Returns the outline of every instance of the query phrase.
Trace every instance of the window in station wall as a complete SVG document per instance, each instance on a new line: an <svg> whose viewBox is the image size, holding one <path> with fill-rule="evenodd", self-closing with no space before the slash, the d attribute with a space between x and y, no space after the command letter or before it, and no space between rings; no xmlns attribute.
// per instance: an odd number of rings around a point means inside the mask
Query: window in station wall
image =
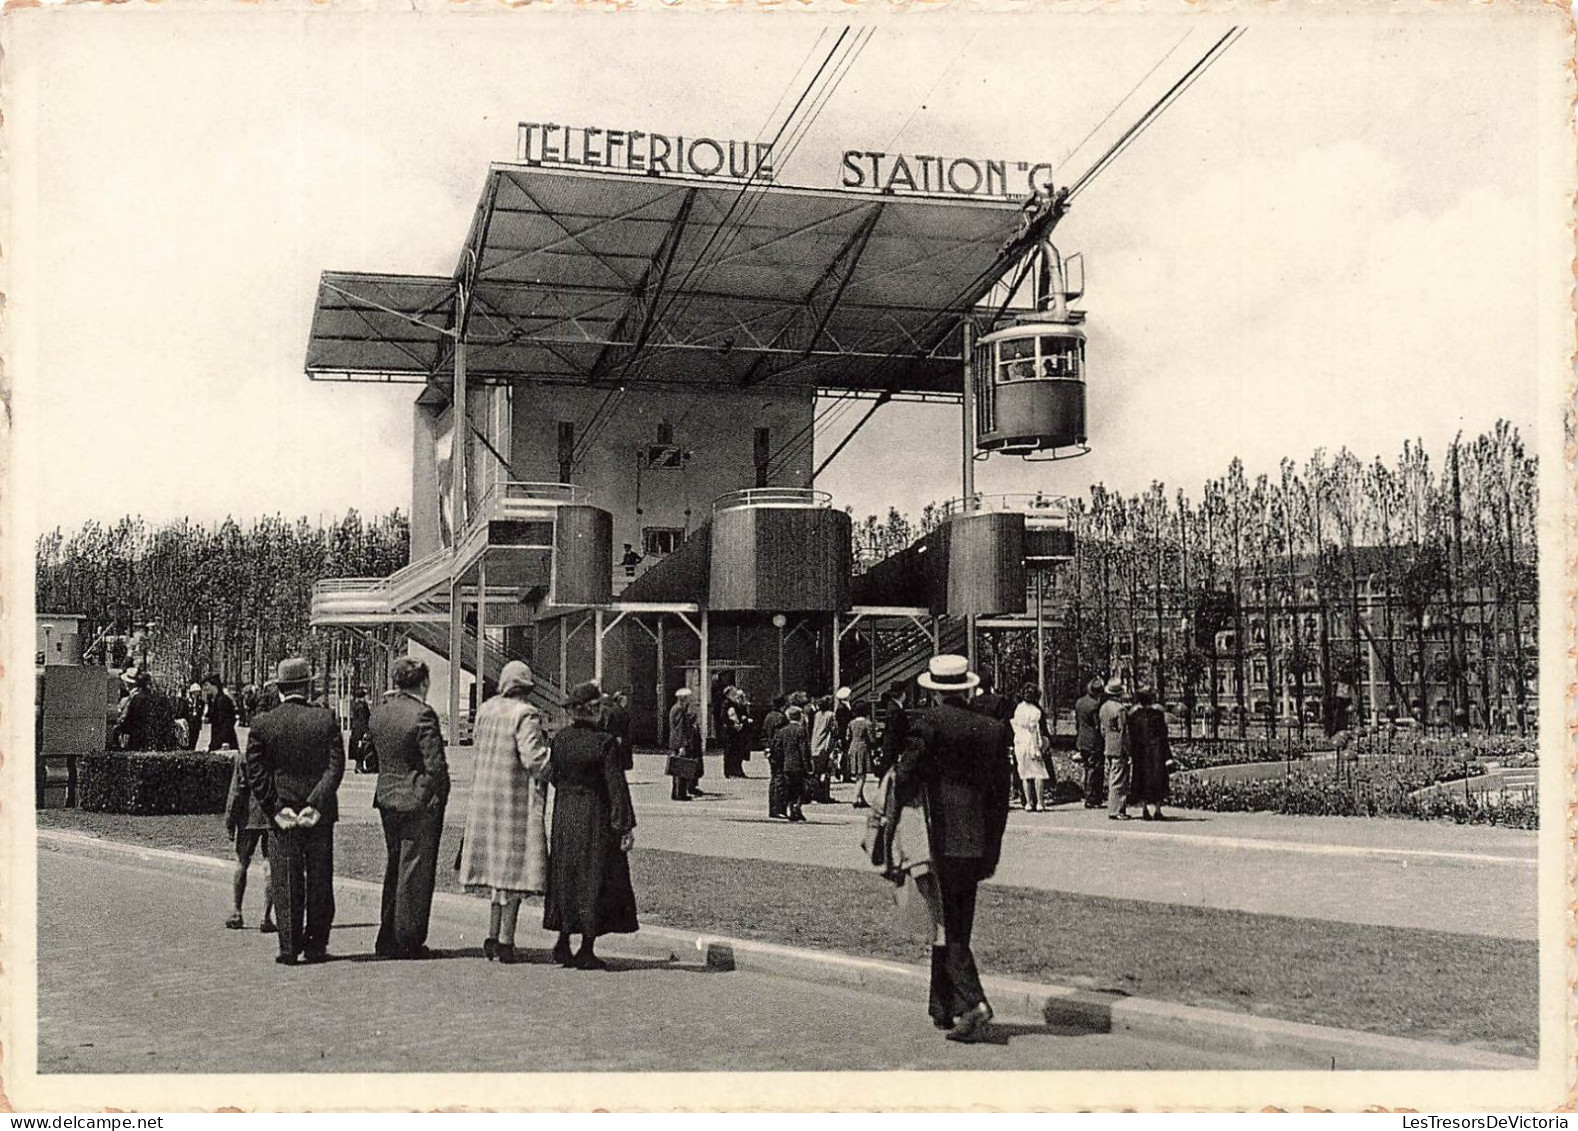
<svg viewBox="0 0 1578 1131"><path fill-rule="evenodd" d="M673 553L683 541L684 533L682 528L662 527L644 527L642 531L643 553L644 557L661 557Z"/></svg>
<svg viewBox="0 0 1578 1131"><path fill-rule="evenodd" d="M768 467L770 460L770 429L766 427L757 427L754 431L754 446L755 486L760 489L768 486Z"/></svg>
<svg viewBox="0 0 1578 1131"><path fill-rule="evenodd" d="M575 423L570 421L559 421L557 425L558 459L560 470L560 482L569 482L571 477L575 444Z"/></svg>

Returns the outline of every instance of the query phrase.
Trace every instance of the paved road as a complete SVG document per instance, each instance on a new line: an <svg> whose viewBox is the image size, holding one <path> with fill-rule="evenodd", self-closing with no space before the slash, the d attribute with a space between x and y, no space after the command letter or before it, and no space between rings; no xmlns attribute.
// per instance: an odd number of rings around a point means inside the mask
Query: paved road
<svg viewBox="0 0 1578 1131"><path fill-rule="evenodd" d="M455 955L423 964L369 961L377 914L376 895L354 884L340 887L331 964L283 969L273 963L274 938L218 926L229 891L222 872L198 866L177 871L41 843L39 855L39 1072L44 1073L258 1072L875 1070L880 1069L1172 1069L1297 1067L1267 1054L1229 1054L1001 1017L992 1044L962 1047L946 1043L929 1025L922 1003L636 955L644 948L608 940L613 969L603 973L565 971L542 960L552 937L524 931L521 941L540 949L537 963L505 967L484 962L477 947L486 907L437 910L431 942Z"/></svg>
<svg viewBox="0 0 1578 1131"><path fill-rule="evenodd" d="M1073 805L1042 814L1014 811L997 883L1023 887L1363 924L1409 927L1526 940L1537 940L1537 833L1416 821L1173 811L1167 823L1108 822L1104 813ZM809 823L793 827L766 817L766 779L724 780L711 758L703 785L715 792L687 804L671 802L661 756L639 754L631 778L642 846L697 854L865 868L859 847L865 815L848 805L806 807ZM341 790L341 812L350 820L376 821L371 802L373 777L350 774ZM457 790L449 812L463 815L471 768L470 749L451 751ZM852 802L854 787L840 786L834 796ZM763 774L766 768L753 759L748 771Z"/></svg>

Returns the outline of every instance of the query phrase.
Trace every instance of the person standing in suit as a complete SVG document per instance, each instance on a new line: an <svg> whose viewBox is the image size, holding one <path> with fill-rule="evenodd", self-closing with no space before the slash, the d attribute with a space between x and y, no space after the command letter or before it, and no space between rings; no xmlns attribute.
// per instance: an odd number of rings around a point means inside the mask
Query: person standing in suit
<svg viewBox="0 0 1578 1131"><path fill-rule="evenodd" d="M686 777L679 774L672 774L671 801L687 801L701 791L694 789L702 761L701 738L690 687L681 687L674 692L675 701L668 714L668 748L673 756L696 759L697 778Z"/></svg>
<svg viewBox="0 0 1578 1131"><path fill-rule="evenodd" d="M188 724L186 750L196 751L204 716L204 707L205 703L201 685L193 682L188 689L185 701L184 716Z"/></svg>
<svg viewBox="0 0 1578 1131"><path fill-rule="evenodd" d="M943 939L931 949L930 1013L936 1027L948 1029L947 1039L971 1044L983 1039L993 1014L981 984L971 948L978 884L992 876L998 864L1009 809L1010 769L1004 752L1010 742L1005 724L971 708L967 696L980 682L964 656L934 656L918 682L935 695L937 706L914 715L896 768L895 785L901 804L923 796L926 806L931 855L941 900Z"/></svg>
<svg viewBox="0 0 1578 1131"><path fill-rule="evenodd" d="M1076 736L1076 752L1084 767L1084 807L1088 809L1103 808L1105 801L1105 765L1098 716L1102 703L1103 683L1098 679L1091 679L1087 686L1086 694L1077 700L1075 706Z"/></svg>
<svg viewBox="0 0 1578 1131"><path fill-rule="evenodd" d="M776 730L771 740L770 759L781 768L785 814L790 822L798 823L806 820L802 807L806 780L813 767L810 742L803 721L804 716L801 707L790 705L787 710L785 724Z"/></svg>
<svg viewBox="0 0 1578 1131"><path fill-rule="evenodd" d="M609 698L607 709L604 716L604 727L618 744L621 766L627 772L633 769L633 748L631 740L631 721L628 706L628 698L624 690L615 690Z"/></svg>
<svg viewBox="0 0 1578 1131"><path fill-rule="evenodd" d="M235 702L225 690L223 678L218 672L207 674L204 680L204 694L207 700L207 716L210 727L210 738L208 748L210 752L225 749L240 749L236 727L238 714Z"/></svg>
<svg viewBox="0 0 1578 1131"><path fill-rule="evenodd" d="M902 681L892 682L883 700L884 726L879 756L872 772L880 779L896 764L908 733L908 718L905 707L905 685Z"/></svg>
<svg viewBox="0 0 1578 1131"><path fill-rule="evenodd" d="M366 770L364 746L370 720L371 708L367 696L367 688L358 685L353 692L353 698L350 705L350 754L355 763L356 773L362 773Z"/></svg>
<svg viewBox="0 0 1578 1131"><path fill-rule="evenodd" d="M979 673L979 692L970 703L971 708L1000 722L1010 725L1009 733L1011 735L1011 720L1017 703L996 691L994 678L988 673ZM1027 805L1026 793L1017 766L1011 736L1004 754L1010 766L1013 801L1023 806Z"/></svg>
<svg viewBox="0 0 1578 1131"><path fill-rule="evenodd" d="M1105 699L1098 712L1098 728L1102 739L1107 781L1109 820L1130 820L1126 810L1130 785L1130 768L1123 743L1128 711L1123 700L1125 690L1121 681L1115 677L1105 685Z"/></svg>
<svg viewBox="0 0 1578 1131"><path fill-rule="evenodd" d="M846 784L853 781L854 777L849 758L849 731L851 722L854 716L851 703L852 689L846 686L841 686L836 690L834 709L835 737L834 759L836 763L835 769L839 780Z"/></svg>
<svg viewBox="0 0 1578 1131"><path fill-rule="evenodd" d="M426 701L431 681L426 663L404 656L390 665L393 688L371 714L367 746L379 763L374 803L380 814L387 854L382 896L381 923L374 950L379 956L404 959L431 957L426 944L444 815L451 784L439 718Z"/></svg>
<svg viewBox="0 0 1578 1131"><path fill-rule="evenodd" d="M312 669L304 658L290 658L279 662L277 680L283 702L276 709L257 718L250 730L246 754L246 780L252 794L275 827L269 839L270 881L279 932L278 964L287 965L325 961L335 909L333 890L333 828L337 818L337 792L344 773L345 755L342 735L332 711L307 704Z"/></svg>

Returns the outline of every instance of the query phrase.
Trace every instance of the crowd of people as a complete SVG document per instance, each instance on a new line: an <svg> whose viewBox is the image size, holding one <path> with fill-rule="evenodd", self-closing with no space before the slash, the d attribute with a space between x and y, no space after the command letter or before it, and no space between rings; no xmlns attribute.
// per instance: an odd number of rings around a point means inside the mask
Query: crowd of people
<svg viewBox="0 0 1578 1131"><path fill-rule="evenodd" d="M636 823L625 772L632 765L627 706L618 694L606 697L595 682L578 685L567 698L572 723L549 739L539 710L528 701L535 683L528 664L512 660L502 670L497 692L478 707L473 739L476 765L456 866L463 888L489 898L489 928L483 949L487 958L507 965L518 961L514 943L520 904L528 896L543 896L543 925L559 935L551 955L562 965L579 969L606 968L594 947L599 936L637 930L637 910L627 861ZM347 757L339 722L329 708L310 702L311 668L305 659L282 660L275 682L281 702L255 716L233 778L226 822L237 847L234 906L225 926L240 930L247 871L259 848L269 861L268 895L261 930L279 935L277 962L289 966L326 961L333 922L333 830ZM451 781L440 719L427 701L431 678L424 662L404 657L391 665L391 688L363 720L352 710L353 745L362 764L377 768L373 803L379 814L387 853L375 955L406 960L434 957L426 944Z"/></svg>
<svg viewBox="0 0 1578 1131"><path fill-rule="evenodd" d="M951 1041L980 1041L992 1016L970 948L978 885L995 874L1011 804L1042 812L1054 801L1050 731L1033 683L1005 697L962 656L937 656L917 680L917 693L896 682L877 704L856 704L848 688L817 698L800 691L775 700L758 724L738 689L725 689L718 714L726 777L742 776L753 748L767 751L769 816L802 823L806 804L830 804L833 781L856 784L855 806L870 809L867 847L874 862L918 911L931 944L930 1015ZM542 926L557 935L550 957L567 968L605 969L596 940L639 929L629 862L636 822L627 775L633 764L628 702L587 682L568 693L569 725L549 737L528 664L517 660L503 666L496 693L478 706L473 736L475 770L456 867L461 887L488 900L485 958L505 965L521 961L515 945L521 904L542 897ZM262 930L278 934L281 965L326 961L333 920L333 831L347 755L338 722L329 708L309 702L311 671L305 659L287 659L278 666L279 705L254 715L244 757L238 757L225 821L236 843L237 867L228 927L241 928L247 869L260 848L270 863ZM351 713L352 749L378 776L373 800L382 826L387 856L375 955L395 960L432 957L426 944L451 778L439 718L428 702L429 672L421 661L403 657L391 666L391 688L376 707ZM1146 688L1129 703L1121 680L1092 681L1076 705L1076 761L1083 764L1085 804L1122 821L1137 804L1143 819L1161 819L1171 761L1165 717ZM669 773L676 802L697 796L705 760L693 692L681 687L668 714ZM907 701L929 692L931 704Z"/></svg>
<svg viewBox="0 0 1578 1131"><path fill-rule="evenodd" d="M192 682L185 695L160 696L168 702L173 734L161 734L161 722L156 716L156 695L151 677L145 669L132 664L122 671L120 694L109 743L112 748L135 751L169 749L167 742L173 740L178 748L196 750L205 722L209 728L208 751L235 750L240 746L236 727L241 719L235 700L226 690L223 676L215 671L205 675L200 683Z"/></svg>
<svg viewBox="0 0 1578 1131"><path fill-rule="evenodd" d="M880 778L892 764L905 730L906 682L894 682L878 704L853 702L849 687L819 698L802 691L775 698L761 720L753 720L749 700L736 686L724 687L713 714L722 747L725 778L741 777L754 749L765 752L769 768L768 817L801 822L806 804L836 804L830 789L834 783L855 784L854 808L869 808L868 783ZM1141 687L1130 702L1121 680L1093 680L1075 706L1076 734L1075 762L1083 769L1082 791L1087 809L1110 805L1113 820L1130 820L1129 805L1139 804L1143 820L1161 820L1171 759L1165 718L1153 692ZM1004 755L1009 765L1012 802L1030 812L1048 812L1056 800L1057 775L1052 756L1053 740L1037 684L1026 681L1012 697L998 692L989 673L979 673L968 706L1006 725ZM704 793L699 784L706 772L694 692L684 686L676 691L668 715L668 773L672 780L671 800L685 802Z"/></svg>
<svg viewBox="0 0 1578 1131"><path fill-rule="evenodd" d="M1110 820L1130 820L1129 805L1139 803L1142 821L1165 820L1161 805L1166 799L1173 762L1165 715L1152 689L1136 689L1133 705L1126 703L1126 690L1120 678L1107 681L1091 680L1084 695L1075 703L1076 758L1084 768L1084 806L1093 809L1107 807Z"/></svg>

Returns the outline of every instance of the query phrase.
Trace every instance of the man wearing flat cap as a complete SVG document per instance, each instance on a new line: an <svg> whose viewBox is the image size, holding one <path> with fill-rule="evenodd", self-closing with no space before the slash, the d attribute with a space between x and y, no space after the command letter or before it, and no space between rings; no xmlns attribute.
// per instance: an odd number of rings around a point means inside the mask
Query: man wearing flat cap
<svg viewBox="0 0 1578 1131"><path fill-rule="evenodd" d="M425 702L431 681L426 663L404 656L390 666L393 686L370 716L367 746L376 758L379 772L373 801L380 814L387 854L376 954L392 958L425 958L431 954L426 947L439 846L451 783L438 714Z"/></svg>
<svg viewBox="0 0 1578 1131"><path fill-rule="evenodd" d="M275 827L269 839L272 896L278 925L279 952L276 961L283 965L325 961L335 909L333 891L333 828L337 818L337 792L344 773L345 753L340 728L331 710L308 704L312 669L304 658L281 660L276 677L282 701L276 709L256 717L247 737L246 779L253 796Z"/></svg>
<svg viewBox="0 0 1578 1131"><path fill-rule="evenodd" d="M978 885L992 876L998 863L1009 810L1010 773L1003 751L1006 743L1005 724L970 708L967 695L981 682L964 656L934 656L918 684L933 693L937 705L914 713L896 765L895 782L901 804L923 795L928 816L931 862L941 900L942 939L932 947L929 1013L950 1040L971 1043L984 1039L991 1014L970 948Z"/></svg>

